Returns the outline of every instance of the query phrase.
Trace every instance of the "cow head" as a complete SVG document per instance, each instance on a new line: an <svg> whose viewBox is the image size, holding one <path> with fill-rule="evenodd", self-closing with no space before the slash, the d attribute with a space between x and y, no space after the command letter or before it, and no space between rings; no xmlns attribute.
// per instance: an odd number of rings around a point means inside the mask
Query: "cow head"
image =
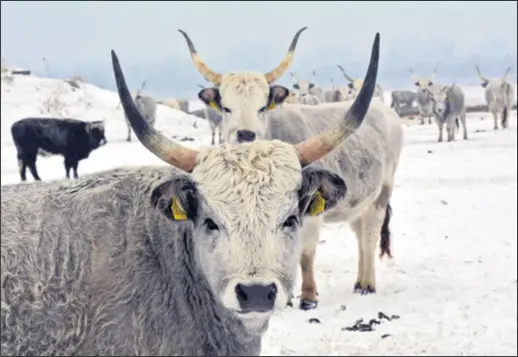
<svg viewBox="0 0 518 357"><path fill-rule="evenodd" d="M180 30L186 41L195 67L207 80L216 86L201 90L197 96L206 104L219 111L222 116L222 124L225 142L248 142L258 139L264 138L266 130L264 123L268 111L283 103L289 94L289 90L282 86L272 84L284 74L292 62L295 49L300 35L307 27L303 27L296 33L284 58L276 68L265 74L251 71L239 72L232 72L221 74L214 71L208 67L198 54L190 38L184 31Z"/></svg>
<svg viewBox="0 0 518 357"><path fill-rule="evenodd" d="M433 104L433 110L439 117L443 117L447 116L449 111L450 105L450 100L448 96L449 89L455 86L454 82L451 87L447 86L436 88L438 86L431 86L427 91L430 95L431 100Z"/></svg>
<svg viewBox="0 0 518 357"><path fill-rule="evenodd" d="M107 142L105 135L105 125L104 121L93 121L86 123L86 130L88 134L89 141L89 145L91 150L97 149L97 148L106 144Z"/></svg>
<svg viewBox="0 0 518 357"><path fill-rule="evenodd" d="M481 81L481 86L485 89L488 85L490 81L487 77L483 76L477 64L476 67L475 65L478 74ZM507 78L508 73L511 71L512 67L508 67L502 78L502 81L505 82Z"/></svg>
<svg viewBox="0 0 518 357"><path fill-rule="evenodd" d="M347 89L345 97L349 100L354 99L361 88L363 84L363 79L354 79L346 74L346 73L344 69L341 65L337 65L337 66L341 71L344 77L348 82L347 85Z"/></svg>
<svg viewBox="0 0 518 357"><path fill-rule="evenodd" d="M416 86L418 91L427 92L428 90L434 83L436 75L436 70L435 68L430 78L421 77L417 77L414 73L412 69L410 71L414 85Z"/></svg>
<svg viewBox="0 0 518 357"><path fill-rule="evenodd" d="M259 334L263 332L273 311L284 307L293 288L301 249L299 230L306 216L316 216L333 207L345 195L346 185L340 177L328 171L316 169L308 165L329 153L361 125L371 101L375 85L379 56L379 35L377 33L364 87L342 121L330 130L314 136L296 145L274 140L212 147L198 151L184 147L167 138L150 126L137 109L128 90L117 56L112 50L112 60L119 96L128 120L140 142L160 159L190 174L184 178L166 181L154 188L151 197L151 203L166 219L163 224L174 224L178 221L191 220L193 233L188 244L192 249L195 268L203 273L213 295L220 304L240 320L249 332ZM222 76L220 90L212 89L213 94L222 93L218 100L221 107L230 106L231 110L250 110L259 104L258 97L264 98L263 106L285 91L276 87L269 89L267 85L269 76L247 73ZM246 117L246 111L239 114Z"/></svg>
<svg viewBox="0 0 518 357"><path fill-rule="evenodd" d="M293 89L299 98L312 95L312 89L316 87L315 86L314 81L315 81L316 73L314 70L312 73L312 77L309 81L305 80L298 80L295 74L291 72L290 71L290 75L294 81L293 85Z"/></svg>

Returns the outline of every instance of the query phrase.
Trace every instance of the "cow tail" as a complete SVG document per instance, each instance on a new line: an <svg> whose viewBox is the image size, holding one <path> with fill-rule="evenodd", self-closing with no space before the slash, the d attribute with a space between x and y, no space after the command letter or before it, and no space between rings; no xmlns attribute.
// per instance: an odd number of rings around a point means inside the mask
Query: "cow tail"
<svg viewBox="0 0 518 357"><path fill-rule="evenodd" d="M381 248L380 259L385 255L392 259L391 250L391 233L389 227L390 222L392 214L392 209L389 202L389 204L387 204L385 216L381 230L380 235L380 250Z"/></svg>

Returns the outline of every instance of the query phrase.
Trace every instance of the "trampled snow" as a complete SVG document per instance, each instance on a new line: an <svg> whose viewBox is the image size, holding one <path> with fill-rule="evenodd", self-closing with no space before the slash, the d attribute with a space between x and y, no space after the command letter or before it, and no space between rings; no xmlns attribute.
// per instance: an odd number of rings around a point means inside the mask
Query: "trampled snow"
<svg viewBox="0 0 518 357"><path fill-rule="evenodd" d="M325 227L317 253L316 278L320 298L318 309L311 311L301 311L296 308L287 308L275 316L263 341L263 355L517 355L517 119L513 110L508 129L494 131L492 118L486 113L468 114L469 141L458 139L450 143L437 143L437 129L435 125L415 125L405 121L405 145L396 178L396 186L391 203L393 208L392 233L393 259L377 261L377 295L356 296L352 291L357 269L357 242L347 225L329 225ZM125 165L164 164L135 140L130 143L125 142L126 129L117 94L82 82L77 90L61 80L16 75L11 83L2 82L1 113L1 184L20 182L10 127L15 121L28 116L61 116L87 120L105 120L108 144L95 151L79 164L79 175ZM181 143L189 147L209 146L210 131L206 122L176 110L159 106L157 114L157 128L170 137L195 139ZM64 178L63 158L59 156L45 157L39 156L36 165L44 181ZM377 317L379 312L398 317L374 326L374 331L362 332L345 330L361 318L366 322ZM469 105L484 104L482 87L464 88ZM295 290L299 293L300 279ZM28 171L27 177L30 182L32 177Z"/></svg>

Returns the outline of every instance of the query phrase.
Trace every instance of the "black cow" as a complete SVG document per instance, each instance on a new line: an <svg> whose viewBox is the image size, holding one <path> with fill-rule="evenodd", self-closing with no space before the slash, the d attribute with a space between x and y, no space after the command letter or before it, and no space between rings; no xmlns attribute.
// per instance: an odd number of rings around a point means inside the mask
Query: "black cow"
<svg viewBox="0 0 518 357"><path fill-rule="evenodd" d="M21 180L26 182L26 168L28 167L32 175L35 180L41 181L36 168L36 158L40 149L53 154L60 154L64 156L64 162L66 173L66 177L70 178L69 172L72 167L74 178L78 178L77 169L79 161L88 157L91 151L105 144L106 140L104 132L104 125L102 121L86 122L74 119L38 118L24 118L14 123L11 127L11 133L17 149L17 155Z"/></svg>

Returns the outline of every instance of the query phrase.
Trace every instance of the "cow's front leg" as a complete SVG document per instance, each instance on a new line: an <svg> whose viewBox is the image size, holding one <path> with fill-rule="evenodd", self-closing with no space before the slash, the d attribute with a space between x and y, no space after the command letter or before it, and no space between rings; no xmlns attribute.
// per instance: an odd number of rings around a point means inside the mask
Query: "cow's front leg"
<svg viewBox="0 0 518 357"><path fill-rule="evenodd" d="M318 306L317 291L314 268L315 266L315 255L319 240L319 236L322 219L321 217L316 217L312 218L308 218L304 224L302 233L302 250L300 259L300 263L302 275L301 297L299 305L299 309L306 310L314 309Z"/></svg>
<svg viewBox="0 0 518 357"><path fill-rule="evenodd" d="M386 208L382 209L375 206L378 206L374 204L358 219L351 225L355 232L358 242L358 254L359 256L357 280L354 286L354 292L359 293L363 295L376 293L375 266L375 256L377 244L379 240L385 216Z"/></svg>
<svg viewBox="0 0 518 357"><path fill-rule="evenodd" d="M497 130L498 128L498 117L496 112L493 112L492 115L493 115L494 123L494 130Z"/></svg>

